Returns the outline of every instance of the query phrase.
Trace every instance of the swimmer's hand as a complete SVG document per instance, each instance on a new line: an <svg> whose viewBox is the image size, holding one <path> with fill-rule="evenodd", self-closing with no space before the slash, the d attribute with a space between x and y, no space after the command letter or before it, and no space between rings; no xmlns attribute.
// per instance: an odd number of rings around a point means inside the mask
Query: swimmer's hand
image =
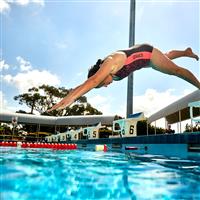
<svg viewBox="0 0 200 200"><path fill-rule="evenodd" d="M46 111L49 112L55 110L61 110L69 106L77 99L90 90L96 86L95 84L95 86L93 85L94 81L89 81L89 79L87 80L82 84L76 87L76 88L71 90L67 96L63 98L60 102L56 104L51 108L48 110Z"/></svg>
<svg viewBox="0 0 200 200"><path fill-rule="evenodd" d="M48 110L46 111L49 112L50 112L54 110L61 110L71 105L74 101L75 100L71 98L67 96L63 98L60 102L56 104L51 108Z"/></svg>

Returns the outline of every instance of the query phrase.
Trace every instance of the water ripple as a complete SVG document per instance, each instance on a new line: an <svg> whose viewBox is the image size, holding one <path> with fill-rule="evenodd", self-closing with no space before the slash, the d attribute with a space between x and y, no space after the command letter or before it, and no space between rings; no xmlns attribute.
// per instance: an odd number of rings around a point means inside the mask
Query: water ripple
<svg viewBox="0 0 200 200"><path fill-rule="evenodd" d="M79 199L83 200L88 199L129 199L133 200L138 199L144 200L151 199L198 199L200 192L199 179L200 165L199 161L190 160L172 159L161 157L157 157L150 155L146 156L132 155L125 155L121 153L107 152L71 151L58 151L47 149L28 149L6 148L1 148L0 161L1 159L1 200L7 200L18 199L22 200L53 199L68 199L75 200Z"/></svg>

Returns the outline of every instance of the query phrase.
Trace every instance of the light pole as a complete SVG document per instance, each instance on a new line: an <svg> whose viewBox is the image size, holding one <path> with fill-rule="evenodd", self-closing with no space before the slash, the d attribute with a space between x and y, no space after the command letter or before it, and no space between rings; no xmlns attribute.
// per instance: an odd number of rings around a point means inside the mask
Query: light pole
<svg viewBox="0 0 200 200"><path fill-rule="evenodd" d="M135 44L135 11L136 3L135 1L137 0L130 0L130 17L129 34L129 46L131 46ZM132 72L128 77L127 94L127 117L131 114L133 113L133 81L134 77Z"/></svg>

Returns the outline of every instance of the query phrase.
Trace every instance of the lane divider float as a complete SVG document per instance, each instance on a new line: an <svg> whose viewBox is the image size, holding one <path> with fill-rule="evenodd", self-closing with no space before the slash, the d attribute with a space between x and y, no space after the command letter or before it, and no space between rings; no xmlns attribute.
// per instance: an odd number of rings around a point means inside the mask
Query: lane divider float
<svg viewBox="0 0 200 200"><path fill-rule="evenodd" d="M95 145L95 151L102 151L106 152L108 149L107 145L103 144L105 145Z"/></svg>
<svg viewBox="0 0 200 200"><path fill-rule="evenodd" d="M77 149L77 144L72 144L56 143L41 143L33 142L35 143L29 142L9 142L5 141L7 142L2 141L1 143L0 141L0 146L6 147L10 147L27 148L47 148L63 150L72 150Z"/></svg>

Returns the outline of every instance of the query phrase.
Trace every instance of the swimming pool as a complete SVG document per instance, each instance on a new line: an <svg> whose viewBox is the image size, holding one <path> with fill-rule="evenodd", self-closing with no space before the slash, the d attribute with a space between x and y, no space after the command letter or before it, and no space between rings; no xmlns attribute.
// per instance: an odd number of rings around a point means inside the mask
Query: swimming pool
<svg viewBox="0 0 200 200"><path fill-rule="evenodd" d="M74 150L72 151L67 151L47 149L27 149L9 148L2 147L0 156L1 162L1 200L10 200L15 199L19 200L56 199L60 200L65 199L75 200L80 199L84 200L89 199L111 199L115 200L120 199L140 200L153 199L168 199L200 199L200 160L182 160L175 158L171 159L163 157L159 157L148 155L144 156L111 152L98 152Z"/></svg>

